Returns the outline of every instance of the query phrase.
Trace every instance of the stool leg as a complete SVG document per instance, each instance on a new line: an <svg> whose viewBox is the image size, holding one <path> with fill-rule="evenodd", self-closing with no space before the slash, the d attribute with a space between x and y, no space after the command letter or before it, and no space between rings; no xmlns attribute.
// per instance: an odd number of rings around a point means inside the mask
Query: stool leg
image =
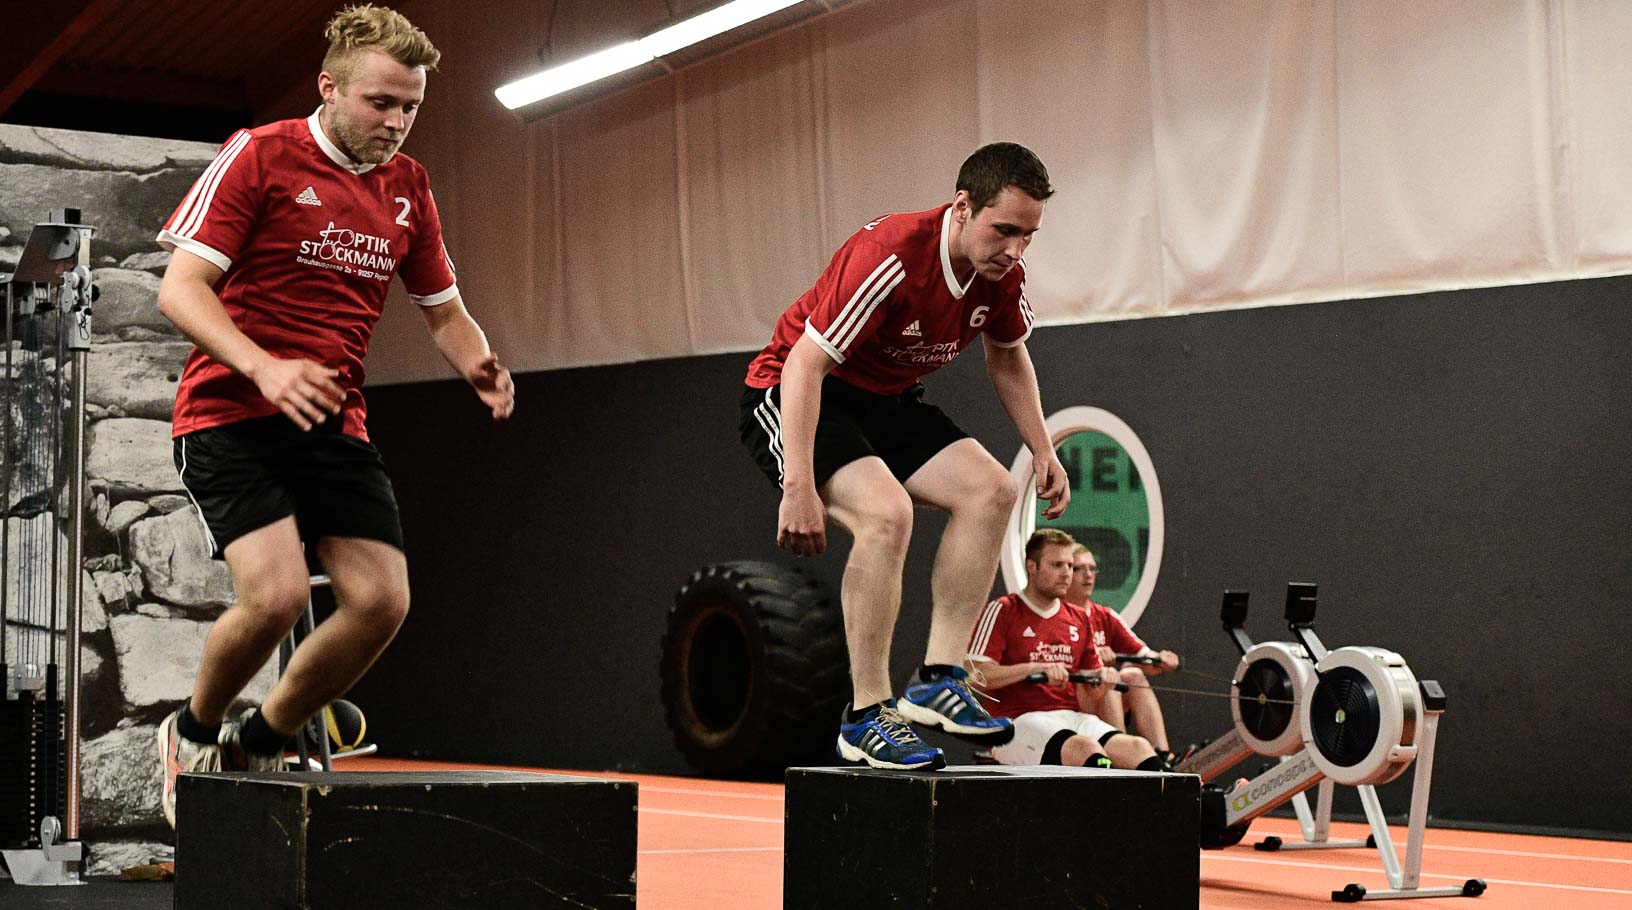
<svg viewBox="0 0 1632 910"><path fill-rule="evenodd" d="M283 676L292 657L293 652L298 643L296 636L296 629L291 629L290 633L279 646L279 662L278 673L279 679ZM308 760L309 756L304 730L299 730L295 738L297 754L300 762L300 770L309 770Z"/></svg>
<svg viewBox="0 0 1632 910"><path fill-rule="evenodd" d="M332 755L330 739L327 729L328 717L328 706L324 706L317 715L318 725L318 735L317 739L321 771L332 772ZM303 636L311 633L315 627L315 615L312 601L309 597L307 608L299 625L303 628Z"/></svg>

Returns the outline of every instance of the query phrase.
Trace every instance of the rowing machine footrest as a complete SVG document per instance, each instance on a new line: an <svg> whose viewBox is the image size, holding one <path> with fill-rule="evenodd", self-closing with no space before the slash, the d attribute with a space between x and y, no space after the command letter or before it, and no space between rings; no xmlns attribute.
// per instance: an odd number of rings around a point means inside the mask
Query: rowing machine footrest
<svg viewBox="0 0 1632 910"><path fill-rule="evenodd" d="M1226 826L1226 791L1210 784L1201 788L1200 796L1201 824L1199 844L1204 849L1221 849L1236 845L1243 839L1251 823Z"/></svg>

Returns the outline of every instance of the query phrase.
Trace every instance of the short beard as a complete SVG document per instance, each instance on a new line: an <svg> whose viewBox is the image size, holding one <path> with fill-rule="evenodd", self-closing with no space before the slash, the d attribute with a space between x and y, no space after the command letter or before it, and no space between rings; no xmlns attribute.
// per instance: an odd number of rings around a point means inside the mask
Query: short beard
<svg viewBox="0 0 1632 910"><path fill-rule="evenodd" d="M348 141L347 149L351 156L362 164L379 165L386 163L394 156L397 150L395 146L388 149L383 149L370 143L360 149Z"/></svg>
<svg viewBox="0 0 1632 910"><path fill-rule="evenodd" d="M396 153L398 146L393 146L388 149L383 149L373 142L373 137L364 133L360 134L352 129L344 119L337 115L332 117L331 125L342 146L352 158L363 164L379 165L388 162Z"/></svg>

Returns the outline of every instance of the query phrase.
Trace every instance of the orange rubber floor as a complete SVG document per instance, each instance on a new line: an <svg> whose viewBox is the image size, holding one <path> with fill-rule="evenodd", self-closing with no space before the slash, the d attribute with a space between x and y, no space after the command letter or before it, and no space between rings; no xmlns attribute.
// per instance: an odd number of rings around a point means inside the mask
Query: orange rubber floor
<svg viewBox="0 0 1632 910"><path fill-rule="evenodd" d="M640 782L637 881L639 906L679 910L780 910L782 903L783 786L775 784L754 784L646 775L571 771L559 773L634 780ZM1400 906L1409 908L1460 907L1469 910L1515 910L1543 907L1552 910L1632 910L1632 843L1429 828L1422 867L1423 887L1457 886L1469 878L1483 878L1489 889L1479 898L1422 898ZM1203 910L1299 908L1331 903L1329 894L1352 882L1381 891L1389 886L1374 848L1265 853L1250 846L1269 834L1295 841L1299 830L1293 819L1260 818L1241 846L1201 854L1200 906ZM453 769L493 769L539 771L543 769L360 757L337 763L337 770L375 771ZM1333 838L1364 838L1368 832L1364 825L1333 823ZM1390 830L1403 856L1406 833L1402 826Z"/></svg>

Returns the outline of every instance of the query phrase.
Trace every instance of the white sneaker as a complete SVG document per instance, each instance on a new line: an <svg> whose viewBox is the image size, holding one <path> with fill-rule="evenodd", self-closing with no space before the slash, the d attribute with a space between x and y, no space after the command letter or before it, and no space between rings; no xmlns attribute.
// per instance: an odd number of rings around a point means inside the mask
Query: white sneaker
<svg viewBox="0 0 1632 910"><path fill-rule="evenodd" d="M240 739L241 728L254 709L244 711L237 723L223 726L221 741L221 769L229 771L272 772L279 772L288 770L283 754L261 755L246 750L242 745Z"/></svg>
<svg viewBox="0 0 1632 910"><path fill-rule="evenodd" d="M196 743L182 736L177 727L180 710L166 717L158 727L157 742L161 765L164 769L161 802L165 817L174 830L176 823L176 776L182 773L222 771L222 748L218 745Z"/></svg>

